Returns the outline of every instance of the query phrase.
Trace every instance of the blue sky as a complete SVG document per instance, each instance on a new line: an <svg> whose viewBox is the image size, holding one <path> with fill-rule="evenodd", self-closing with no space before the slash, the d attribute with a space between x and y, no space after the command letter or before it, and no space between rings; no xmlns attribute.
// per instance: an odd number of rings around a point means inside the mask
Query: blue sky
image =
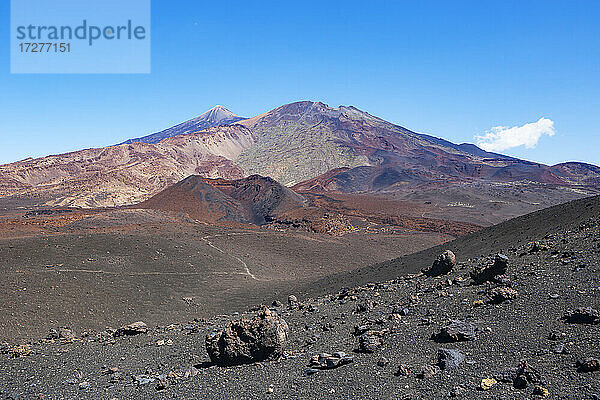
<svg viewBox="0 0 600 400"><path fill-rule="evenodd" d="M415 131L431 134L456 142L474 142L476 137L497 126L514 127L544 119L553 121L554 136L542 135L535 148L514 147L502 153L551 164L571 160L600 163L600 1L383 1L223 2L152 0L152 73L147 75L11 75L9 47L10 11L8 0L0 5L0 163L115 143L169 127L197 115L218 103L241 115L250 117L294 100L319 100L331 105L352 105Z"/></svg>

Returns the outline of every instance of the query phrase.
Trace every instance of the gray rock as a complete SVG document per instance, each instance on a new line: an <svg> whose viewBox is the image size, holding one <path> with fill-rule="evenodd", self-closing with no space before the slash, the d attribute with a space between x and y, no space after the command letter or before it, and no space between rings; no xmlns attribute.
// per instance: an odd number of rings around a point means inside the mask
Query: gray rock
<svg viewBox="0 0 600 400"><path fill-rule="evenodd" d="M155 380L155 379L146 375L136 375L135 377L134 375L134 380L137 385L145 385L149 384Z"/></svg>
<svg viewBox="0 0 600 400"><path fill-rule="evenodd" d="M369 330L362 334L359 338L359 342L358 351L364 353L373 353L382 346L384 342L383 337L389 330L385 329L380 331Z"/></svg>
<svg viewBox="0 0 600 400"><path fill-rule="evenodd" d="M577 363L578 371L584 373L599 371L600 371L600 359L590 357L583 360L579 360Z"/></svg>
<svg viewBox="0 0 600 400"><path fill-rule="evenodd" d="M411 370L410 366L403 364L401 364L398 368L397 372L393 375L398 376L407 376L409 375Z"/></svg>
<svg viewBox="0 0 600 400"><path fill-rule="evenodd" d="M476 284L481 284L489 281L493 281L499 276L505 275L508 269L508 257L502 254L498 254L495 256L494 263L490 266L479 266L473 269L470 273L471 278L475 281Z"/></svg>
<svg viewBox="0 0 600 400"><path fill-rule="evenodd" d="M470 341L475 340L476 336L477 328L473 325L467 322L462 321L458 320L453 320L448 326L442 327L439 333L432 338L438 342L447 343L451 342Z"/></svg>
<svg viewBox="0 0 600 400"><path fill-rule="evenodd" d="M440 348L437 355L438 359L438 366L443 370L453 370L459 367L462 362L464 361L465 357L463 353L456 349L448 349Z"/></svg>
<svg viewBox="0 0 600 400"><path fill-rule="evenodd" d="M440 368L438 366L432 365L426 365L421 368L417 374L417 378L422 379L427 379L432 377L438 373L440 372Z"/></svg>
<svg viewBox="0 0 600 400"><path fill-rule="evenodd" d="M568 352L566 349L565 345L561 343L559 343L552 348L552 352L556 354L568 354Z"/></svg>
<svg viewBox="0 0 600 400"><path fill-rule="evenodd" d="M497 287L489 290L487 294L489 298L489 302L493 304L499 304L504 302L510 300L516 299L520 294L514 289L506 287Z"/></svg>
<svg viewBox="0 0 600 400"><path fill-rule="evenodd" d="M324 353L318 354L312 357L310 363L310 369L306 371L308 375L317 371L308 372L311 370L328 369L334 369L347 364L352 363L354 359L353 356L347 355L343 352L336 352L332 354Z"/></svg>
<svg viewBox="0 0 600 400"><path fill-rule="evenodd" d="M288 305L293 306L294 306L298 304L298 300L296 296L294 295L289 295L288 298Z"/></svg>
<svg viewBox="0 0 600 400"><path fill-rule="evenodd" d="M207 335L205 341L207 351L212 362L217 365L224 366L244 364L271 359L275 359L282 355L283 349L287 340L289 329L287 323L274 312L264 307L253 319L243 319L232 322L223 330Z"/></svg>
<svg viewBox="0 0 600 400"><path fill-rule="evenodd" d="M47 337L47 339L52 340L62 340L67 341L72 340L76 337L75 336L74 332L69 328L64 326L56 329L51 329Z"/></svg>
<svg viewBox="0 0 600 400"><path fill-rule="evenodd" d="M436 258L431 267L422 271L426 276L439 276L447 274L452 271L453 268L456 264L456 258L454 253L450 250L446 250Z"/></svg>
<svg viewBox="0 0 600 400"><path fill-rule="evenodd" d="M600 312L590 307L582 307L569 311L563 318L567 323L583 324L595 324L600 322Z"/></svg>
<svg viewBox="0 0 600 400"><path fill-rule="evenodd" d="M147 325L143 321L139 321L128 325L126 325L116 330L114 334L115 337L126 336L130 336L147 333L148 329Z"/></svg>
<svg viewBox="0 0 600 400"><path fill-rule="evenodd" d="M539 372L532 367L525 361L521 361L518 367L504 370L495 375L495 377L498 381L512 383L515 388L520 389L524 389L530 384L536 384L541 383L541 376Z"/></svg>

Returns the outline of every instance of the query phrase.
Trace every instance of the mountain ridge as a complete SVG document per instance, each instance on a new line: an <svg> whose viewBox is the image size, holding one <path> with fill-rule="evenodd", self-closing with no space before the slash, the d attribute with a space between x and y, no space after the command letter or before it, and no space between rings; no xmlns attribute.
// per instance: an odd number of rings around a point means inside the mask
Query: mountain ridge
<svg viewBox="0 0 600 400"><path fill-rule="evenodd" d="M453 187L476 181L486 184L507 184L533 182L556 187L564 186L581 196L597 193L600 188L600 167L582 163L565 163L549 166L485 151L472 144L456 144L434 136L416 133L351 106L331 107L321 102L302 101L283 105L254 117L195 131L197 121L190 120L163 131L175 136L162 138L158 143L136 142L33 159L0 166L0 196L40 194L47 205L95 207L135 204L146 199L188 176L199 174L209 178L238 179L252 175L268 176L289 187L314 179L322 180L325 173L329 182L315 184L325 190L348 192L369 192L414 190L418 185ZM220 105L201 115L202 123L222 123L233 114Z"/></svg>

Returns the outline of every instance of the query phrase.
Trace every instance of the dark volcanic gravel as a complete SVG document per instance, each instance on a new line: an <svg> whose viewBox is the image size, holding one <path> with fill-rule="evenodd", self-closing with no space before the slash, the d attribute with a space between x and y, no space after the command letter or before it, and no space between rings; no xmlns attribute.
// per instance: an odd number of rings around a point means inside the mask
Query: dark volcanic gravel
<svg viewBox="0 0 600 400"><path fill-rule="evenodd" d="M597 214L593 219L533 238L544 245L515 244L513 239L482 245L487 251L466 259L459 248L448 245L459 261L451 274L434 278L407 276L383 283L364 285L315 299L300 299L289 306L272 307L288 323L290 336L281 360L231 367L211 366L204 345L204 336L241 315L223 316L168 326L150 326L148 333L114 338L114 330L80 336L76 340L56 338L21 347L5 346L0 358L0 398L93 399L159 399L163 398L240 399L442 399L455 397L466 399L529 399L546 397L554 399L593 399L600 395L600 372L578 368L578 361L600 357L600 323L570 323L562 317L579 306L600 310L600 220ZM508 257L508 271L501 280L475 285L468 272L481 263L492 263L499 250ZM454 320L466 321L478 328L476 340L439 344L431 336ZM332 369L311 368L311 359L317 354L343 352L353 358ZM458 350L464 357L455 369L439 369L439 348ZM486 301L489 290L496 287L513 287L520 295L496 305ZM358 352L360 337L366 332L373 332L383 341L372 353ZM437 254L421 262L429 266ZM279 300L286 303L287 294Z"/></svg>

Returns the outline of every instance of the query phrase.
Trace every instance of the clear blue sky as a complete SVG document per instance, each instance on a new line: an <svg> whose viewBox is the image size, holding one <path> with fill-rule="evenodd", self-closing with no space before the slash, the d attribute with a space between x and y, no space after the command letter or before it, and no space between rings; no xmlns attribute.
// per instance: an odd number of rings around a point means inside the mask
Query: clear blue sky
<svg viewBox="0 0 600 400"><path fill-rule="evenodd" d="M252 116L288 102L307 99L322 101L331 105L352 105L410 129L459 142L473 142L475 137L495 126L519 126L544 117L554 121L555 136L543 136L534 149L512 148L503 153L552 164L572 159L600 165L600 1L368 1L237 2L152 0L152 73L148 75L11 75L9 53L9 1L3 1L0 10L0 163L38 156L112 144L169 127L197 115L218 103L241 115Z"/></svg>

